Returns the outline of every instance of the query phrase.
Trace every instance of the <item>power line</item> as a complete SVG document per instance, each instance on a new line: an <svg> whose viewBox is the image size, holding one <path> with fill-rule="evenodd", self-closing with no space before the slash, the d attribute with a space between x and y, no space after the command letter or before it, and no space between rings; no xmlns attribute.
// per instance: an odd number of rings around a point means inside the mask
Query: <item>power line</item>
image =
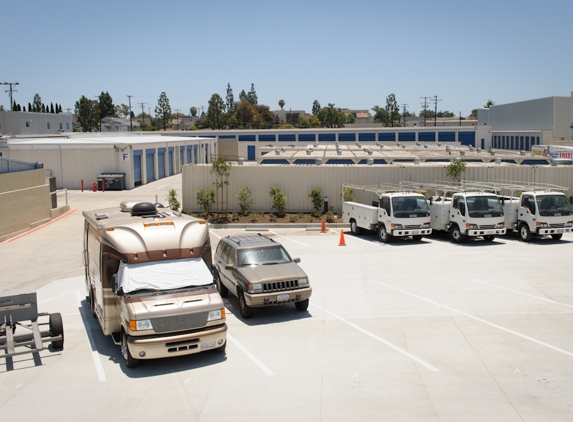
<svg viewBox="0 0 573 422"><path fill-rule="evenodd" d="M18 92L17 90L13 89L13 86L15 86L19 85L19 82L13 82L15 83L9 82L2 82L4 83L0 83L0 84L4 85L8 85L10 86L9 90L4 91L8 93L9 91L10 99L10 110L13 111L13 92Z"/></svg>

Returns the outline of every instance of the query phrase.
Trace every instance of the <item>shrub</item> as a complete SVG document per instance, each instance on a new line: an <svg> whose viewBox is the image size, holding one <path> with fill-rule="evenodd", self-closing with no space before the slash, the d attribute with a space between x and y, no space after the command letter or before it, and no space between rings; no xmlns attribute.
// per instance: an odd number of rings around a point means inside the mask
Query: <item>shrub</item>
<svg viewBox="0 0 573 422"><path fill-rule="evenodd" d="M280 187L276 186L272 186L269 191L269 195L271 196L273 202L271 208L277 210L277 215L280 217L284 217L286 210L286 201L287 199Z"/></svg>
<svg viewBox="0 0 573 422"><path fill-rule="evenodd" d="M295 223L298 220L299 216L297 215L290 215L289 220L291 223Z"/></svg>
<svg viewBox="0 0 573 422"><path fill-rule="evenodd" d="M251 189L247 186L245 186L239 190L236 196L238 200L242 215L247 215L250 207L251 207L253 202Z"/></svg>
<svg viewBox="0 0 573 422"><path fill-rule="evenodd" d="M314 210L314 214L316 217L320 217L321 213L321 209L323 205L323 199L322 192L321 188L315 188L313 189L312 189L308 196L311 200L313 205Z"/></svg>
<svg viewBox="0 0 573 422"><path fill-rule="evenodd" d="M271 213L269 217L270 218L270 222L275 223L276 223L277 219L277 215L273 213Z"/></svg>
<svg viewBox="0 0 573 422"><path fill-rule="evenodd" d="M168 193L167 200L170 210L178 211L181 205L177 198L177 193L176 189L172 188L171 188Z"/></svg>
<svg viewBox="0 0 573 422"><path fill-rule="evenodd" d="M336 215L329 211L325 215L326 222L330 223L334 223L334 222Z"/></svg>
<svg viewBox="0 0 573 422"><path fill-rule="evenodd" d="M199 188L196 195L197 203L203 210L205 217L209 214L211 208L215 200L215 191L212 189L206 192L204 188Z"/></svg>

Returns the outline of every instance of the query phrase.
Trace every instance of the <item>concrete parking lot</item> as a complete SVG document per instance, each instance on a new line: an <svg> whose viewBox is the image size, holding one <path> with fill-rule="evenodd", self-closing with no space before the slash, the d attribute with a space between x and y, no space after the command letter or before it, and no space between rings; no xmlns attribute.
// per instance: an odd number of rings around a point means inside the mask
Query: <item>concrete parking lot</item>
<svg viewBox="0 0 573 422"><path fill-rule="evenodd" d="M128 369L112 339L103 336L86 303L81 255L82 210L118 205L123 199L164 200L169 187L181 188L179 175L127 192L70 192L70 205L74 211L55 222L0 245L0 289L27 288L37 290L40 312L62 312L65 332L64 351L41 351L41 365L29 355L15 356L13 371L0 360L0 413L2 420L117 421L178 420L207 421L217 420L392 421L569 421L573 419L573 280L570 265L573 248L573 235L565 235L561 241L546 239L526 244L511 235L490 243L476 241L454 246L445 237L433 236L420 242L398 241L388 244L378 243L374 235L353 236L344 231L345 246L340 246L340 228L327 231L265 227L259 231L283 244L309 276L313 291L308 312L297 312L293 304L255 310L253 318L245 321L239 316L237 299L230 295L225 299L229 332L226 354L209 353L145 362L138 368ZM213 248L221 237L237 233L245 233L245 229L211 229Z"/></svg>

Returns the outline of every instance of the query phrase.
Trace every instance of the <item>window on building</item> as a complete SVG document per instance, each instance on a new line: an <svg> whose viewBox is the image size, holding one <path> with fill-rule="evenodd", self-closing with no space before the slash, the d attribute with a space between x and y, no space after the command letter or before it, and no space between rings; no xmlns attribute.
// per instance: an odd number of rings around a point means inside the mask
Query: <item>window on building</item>
<svg viewBox="0 0 573 422"><path fill-rule="evenodd" d="M30 122L28 121L26 121L25 124L26 127L30 127Z"/></svg>
<svg viewBox="0 0 573 422"><path fill-rule="evenodd" d="M50 122L47 122L47 129L50 130L51 129L51 125Z"/></svg>
<svg viewBox="0 0 573 422"><path fill-rule="evenodd" d="M59 129L62 130L63 128L63 123L60 122L59 125Z"/></svg>
<svg viewBox="0 0 573 422"><path fill-rule="evenodd" d="M69 123L66 123L66 130L69 130Z"/></svg>

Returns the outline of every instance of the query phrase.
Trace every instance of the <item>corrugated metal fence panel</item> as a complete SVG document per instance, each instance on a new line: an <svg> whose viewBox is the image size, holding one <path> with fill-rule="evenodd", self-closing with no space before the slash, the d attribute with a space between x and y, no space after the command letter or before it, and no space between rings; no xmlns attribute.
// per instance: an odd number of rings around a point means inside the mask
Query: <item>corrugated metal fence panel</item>
<svg viewBox="0 0 573 422"><path fill-rule="evenodd" d="M308 195L313 188L321 188L323 196L329 198L329 204L335 212L340 212L342 204L340 194L343 183L362 185L375 185L379 183L390 183L397 184L401 181L428 182L446 181L445 166L431 165L421 165L389 166L356 166L322 165L294 166L290 165L280 166L232 166L228 193L229 199L228 210L231 212L240 210L236 195L241 188L248 186L252 191L253 204L250 211L271 211L271 200L269 192L271 186L279 186L287 198L287 209L291 212L312 211L312 204ZM549 183L573 188L573 167L527 166L508 166L491 164L491 166L468 166L462 177L467 180L487 182L499 180L528 181L540 183ZM211 165L183 166L183 208L187 210L200 211L200 207L196 203L196 193L199 188L211 189L215 180L215 176L210 174ZM366 196L365 203L370 203L372 196Z"/></svg>

